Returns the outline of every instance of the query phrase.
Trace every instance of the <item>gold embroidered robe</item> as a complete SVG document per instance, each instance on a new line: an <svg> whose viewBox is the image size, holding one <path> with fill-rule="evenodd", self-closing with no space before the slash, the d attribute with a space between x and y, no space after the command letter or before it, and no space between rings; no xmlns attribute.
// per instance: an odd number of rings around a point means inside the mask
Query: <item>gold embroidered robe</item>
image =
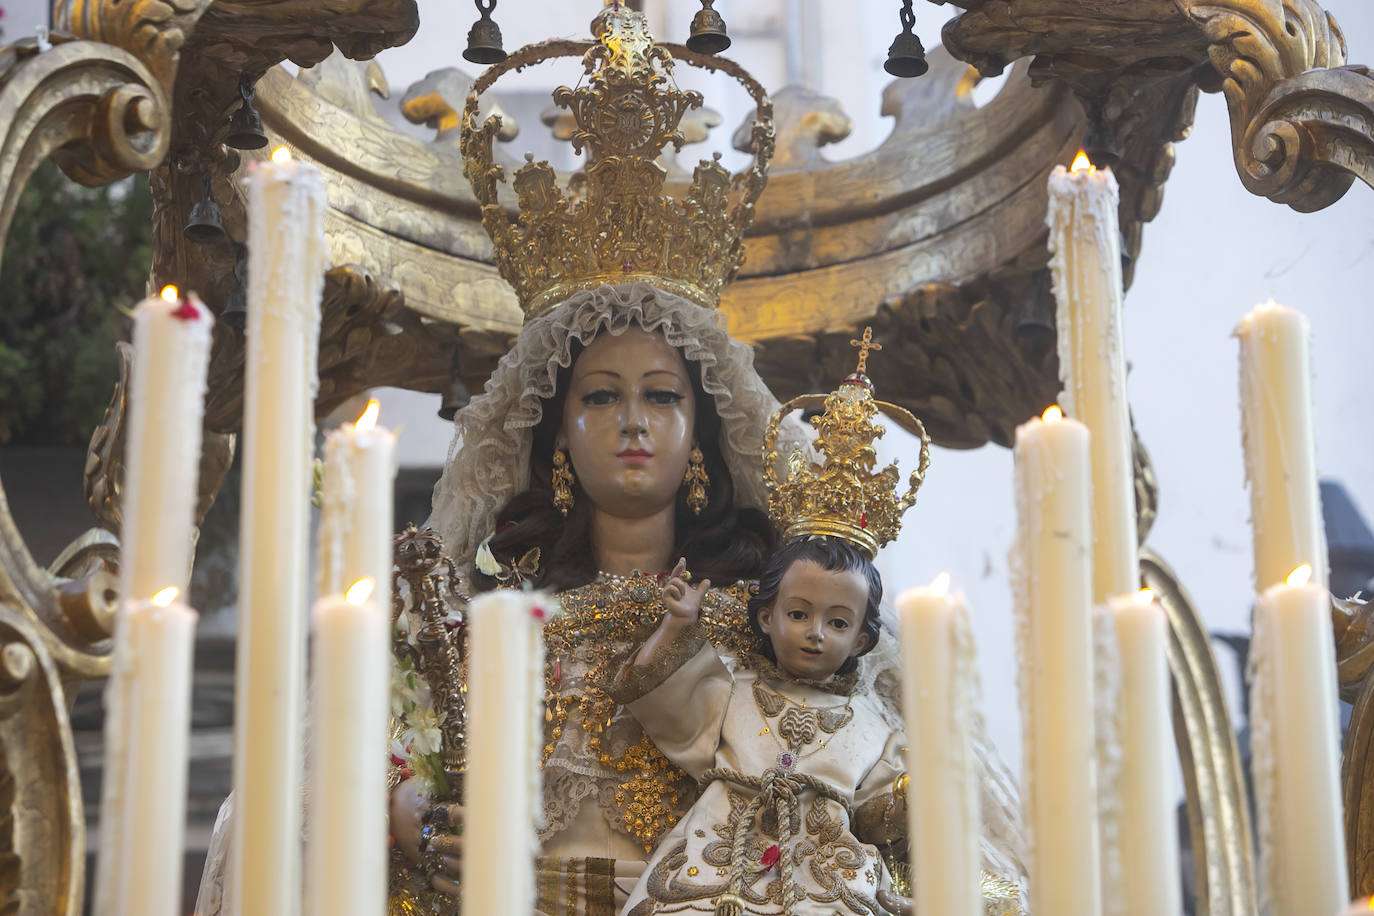
<svg viewBox="0 0 1374 916"><path fill-rule="evenodd" d="M849 699L850 715L843 711L847 698L772 671L767 675L744 665L731 672L711 647L700 640L681 639L648 669L634 669L619 695L665 755L694 778L719 768L755 778L776 765L786 746L782 731L794 741L812 734L796 754L795 770L821 781L848 806L805 789L800 792L800 827L789 843L791 879L801 898L786 911L781 905L780 862L764 868L769 847L779 843L775 821L765 816L751 828L744 848L749 870L739 893L750 916L809 916L880 913L873 895L889 881L877 849L853 835L849 813L889 793L895 777L903 771L903 734L887 725L876 697L862 692ZM710 781L685 817L663 838L630 896L621 916L715 912L715 900L728 886L734 824L751 797L750 789L732 780Z"/></svg>

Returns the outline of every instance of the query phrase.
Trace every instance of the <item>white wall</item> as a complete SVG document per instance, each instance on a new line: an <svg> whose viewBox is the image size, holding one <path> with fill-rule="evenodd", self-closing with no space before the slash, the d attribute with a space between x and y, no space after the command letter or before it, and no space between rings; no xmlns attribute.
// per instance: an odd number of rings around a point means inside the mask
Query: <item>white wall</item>
<svg viewBox="0 0 1374 916"><path fill-rule="evenodd" d="M33 34L38 26L47 26L50 19L50 4L44 0L5 0L0 5L4 13L0 21L0 28L4 34L3 42L8 43Z"/></svg>
<svg viewBox="0 0 1374 916"><path fill-rule="evenodd" d="M1366 404L1374 393L1374 315L1368 296L1374 276L1374 192L1358 183L1340 203L1308 216L1247 194L1234 172L1224 100L1219 95L1202 97L1192 137L1181 144L1160 217L1145 229L1143 249L1126 303L1131 402L1143 440L1152 453L1161 488L1160 517L1148 543L1176 567L1213 630L1247 630L1251 590L1247 499L1241 467L1235 345L1229 333L1244 311L1270 297L1308 312L1313 325L1319 469L1346 484L1359 507L1374 517L1374 417ZM1020 760L1006 556L1013 528L1010 452L991 446L968 452L937 450L926 486L898 544L882 560L890 593L949 569L969 600L976 622L988 725L1010 763ZM820 29L820 55L803 61L802 72L820 92L840 98L856 123L854 137L833 149L837 159L876 146L890 128L877 114L881 89L889 80L880 66L897 25L895 0L865 0L843 4L801 0L746 4L725 0L716 6L728 20L764 34L739 41L737 56L775 90L799 64L769 33L786 35L788 12ZM422 30L410 47L381 55L394 92L436 67L456 65L472 15L467 5L421 0ZM582 34L597 4L537 4L506 0L496 10L509 49L546 36ZM443 461L450 430L434 417L438 397L398 392L387 396L389 416L403 418L402 461L420 466ZM1374 7L1365 0L1330 0L1325 4L1343 26L1353 61L1374 62ZM669 15L649 0L658 33L682 40L694 3L669 0ZM953 10L918 3L918 33L928 48L938 43L939 25ZM713 139L718 137L739 122L728 117Z"/></svg>

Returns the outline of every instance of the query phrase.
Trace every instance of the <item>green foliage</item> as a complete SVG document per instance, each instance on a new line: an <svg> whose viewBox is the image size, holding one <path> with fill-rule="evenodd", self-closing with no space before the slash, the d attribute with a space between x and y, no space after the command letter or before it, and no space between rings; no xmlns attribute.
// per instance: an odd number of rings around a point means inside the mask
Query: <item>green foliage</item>
<svg viewBox="0 0 1374 916"><path fill-rule="evenodd" d="M110 398L117 375L114 344L128 332L128 311L144 294L151 265L152 202L147 177L142 175L106 188L88 189L73 182L47 161L35 173L24 192L11 225L0 270L0 444L60 446L84 446Z"/></svg>

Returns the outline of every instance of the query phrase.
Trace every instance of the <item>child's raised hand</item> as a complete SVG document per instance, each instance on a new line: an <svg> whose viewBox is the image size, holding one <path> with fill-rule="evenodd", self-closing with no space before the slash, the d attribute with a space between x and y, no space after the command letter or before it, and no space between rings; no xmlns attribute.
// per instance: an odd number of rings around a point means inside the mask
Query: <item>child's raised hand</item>
<svg viewBox="0 0 1374 916"><path fill-rule="evenodd" d="M699 617L703 594L710 588L710 579L705 579L693 587L689 582L685 558L680 558L662 589L662 597L670 617L676 618L683 623L695 623Z"/></svg>

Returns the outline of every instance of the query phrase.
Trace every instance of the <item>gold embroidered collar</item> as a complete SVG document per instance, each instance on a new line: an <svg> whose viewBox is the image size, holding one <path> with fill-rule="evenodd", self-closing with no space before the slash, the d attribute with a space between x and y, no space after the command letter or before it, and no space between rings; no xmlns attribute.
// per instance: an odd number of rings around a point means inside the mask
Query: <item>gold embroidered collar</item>
<svg viewBox="0 0 1374 916"><path fill-rule="evenodd" d="M851 697L857 688L859 676L859 666L847 674L835 674L823 680L810 679L793 675L785 671L773 661L756 652L750 652L743 656L743 664L758 673L761 678L781 684L793 684L816 689L839 696Z"/></svg>

